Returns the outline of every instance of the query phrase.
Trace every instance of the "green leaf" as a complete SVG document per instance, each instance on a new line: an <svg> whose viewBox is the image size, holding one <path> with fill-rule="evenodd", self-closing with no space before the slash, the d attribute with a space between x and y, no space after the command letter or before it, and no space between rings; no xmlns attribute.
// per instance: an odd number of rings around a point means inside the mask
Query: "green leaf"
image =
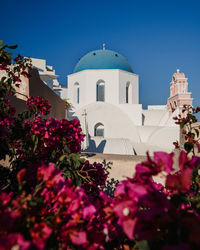
<svg viewBox="0 0 200 250"><path fill-rule="evenodd" d="M69 178L71 178L71 173L68 169L67 171L63 172L63 176Z"/></svg>
<svg viewBox="0 0 200 250"><path fill-rule="evenodd" d="M16 44L12 45L7 47L11 49L15 49L19 46Z"/></svg>
<svg viewBox="0 0 200 250"><path fill-rule="evenodd" d="M134 248L134 249L141 250L150 250L148 243L148 241L144 240L137 242Z"/></svg>
<svg viewBox="0 0 200 250"><path fill-rule="evenodd" d="M184 127L186 123L186 121L182 121L180 124L180 127L181 129L184 128Z"/></svg>
<svg viewBox="0 0 200 250"><path fill-rule="evenodd" d="M37 201L33 200L32 200L28 203L32 206L37 206Z"/></svg>
<svg viewBox="0 0 200 250"><path fill-rule="evenodd" d="M84 163L86 160L87 159L81 158L80 159L80 163Z"/></svg>
<svg viewBox="0 0 200 250"><path fill-rule="evenodd" d="M56 153L56 150L53 150L51 154L51 159L54 159L56 155L57 151Z"/></svg>
<svg viewBox="0 0 200 250"><path fill-rule="evenodd" d="M34 153L36 149L37 149L38 143L38 137L35 138L35 143L33 151Z"/></svg>
<svg viewBox="0 0 200 250"><path fill-rule="evenodd" d="M63 154L65 155L62 155L59 159L59 161L63 161L66 157L67 159L67 155Z"/></svg>
<svg viewBox="0 0 200 250"><path fill-rule="evenodd" d="M191 142L188 142L184 143L184 148L188 154L193 148L193 144Z"/></svg>
<svg viewBox="0 0 200 250"><path fill-rule="evenodd" d="M64 149L65 151L70 154L71 153L69 148L66 144L64 147Z"/></svg>
<svg viewBox="0 0 200 250"><path fill-rule="evenodd" d="M31 136L33 142L35 142L35 140L36 136L34 135Z"/></svg>
<svg viewBox="0 0 200 250"><path fill-rule="evenodd" d="M75 154L72 154L70 155L75 166L75 168L78 168L79 167L81 162L80 161L80 157L79 156Z"/></svg>
<svg viewBox="0 0 200 250"><path fill-rule="evenodd" d="M74 175L75 179L76 186L79 186L80 187L82 183L82 178L76 174Z"/></svg>
<svg viewBox="0 0 200 250"><path fill-rule="evenodd" d="M5 42L3 40L0 40L0 45L1 45Z"/></svg>

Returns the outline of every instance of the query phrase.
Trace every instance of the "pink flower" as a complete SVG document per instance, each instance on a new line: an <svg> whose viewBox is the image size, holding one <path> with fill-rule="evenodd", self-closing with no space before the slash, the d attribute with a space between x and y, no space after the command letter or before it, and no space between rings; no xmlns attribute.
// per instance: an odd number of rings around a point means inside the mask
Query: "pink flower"
<svg viewBox="0 0 200 250"><path fill-rule="evenodd" d="M24 250L29 249L30 245L31 245L30 242L25 241L22 235L18 233L12 233L5 236L1 236L0 239L0 250L17 249Z"/></svg>
<svg viewBox="0 0 200 250"><path fill-rule="evenodd" d="M10 203L8 202L12 199L11 198L12 193L8 194L4 192L0 192L0 204L5 205L8 203Z"/></svg>
<svg viewBox="0 0 200 250"><path fill-rule="evenodd" d="M38 180L42 180L46 181L45 185L49 188L54 186L60 183L65 183L65 181L63 177L62 176L62 171L57 170L53 164L48 165L50 166L46 166L44 165L38 168L37 172L37 176Z"/></svg>
<svg viewBox="0 0 200 250"><path fill-rule="evenodd" d="M137 219L135 216L134 211L136 208L133 202L134 201L127 200L125 200L121 202L116 204L114 208L114 210L119 217L118 221L119 225L121 225L125 233L129 238L129 239L133 239L134 235L134 230L137 220Z"/></svg>
<svg viewBox="0 0 200 250"><path fill-rule="evenodd" d="M86 232L82 231L77 231L73 230L75 231L71 231L70 236L70 238L73 244L78 245L82 245L86 243L87 243L87 236Z"/></svg>
<svg viewBox="0 0 200 250"><path fill-rule="evenodd" d="M92 205L90 205L83 208L83 218L85 219L89 216L94 215L96 211L96 208Z"/></svg>
<svg viewBox="0 0 200 250"><path fill-rule="evenodd" d="M42 97L31 97L33 96L29 97L26 104L29 109L32 109L34 107L36 108L36 112L37 114L48 115L50 112L51 105L49 104L48 100Z"/></svg>
<svg viewBox="0 0 200 250"><path fill-rule="evenodd" d="M45 222L41 222L41 223L36 224L30 229L30 233L33 240L33 243L40 249L44 249L47 239L49 238L52 232L52 228L49 227Z"/></svg>
<svg viewBox="0 0 200 250"><path fill-rule="evenodd" d="M170 189L181 191L190 191L190 189L192 182L192 173L194 168L199 165L200 161L200 158L196 157L194 157L190 160L187 155L184 151L181 151L180 155L179 156L179 166L180 170L174 174L172 176L171 174L167 176L166 183L166 187Z"/></svg>
<svg viewBox="0 0 200 250"><path fill-rule="evenodd" d="M154 160L156 164L160 166L161 170L163 170L169 174L173 169L173 159L174 153L169 154L164 152L155 152L154 155Z"/></svg>

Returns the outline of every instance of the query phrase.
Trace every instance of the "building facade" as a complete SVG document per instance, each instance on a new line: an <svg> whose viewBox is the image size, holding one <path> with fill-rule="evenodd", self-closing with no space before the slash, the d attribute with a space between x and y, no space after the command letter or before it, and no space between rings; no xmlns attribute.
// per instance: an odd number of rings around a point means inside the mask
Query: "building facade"
<svg viewBox="0 0 200 250"><path fill-rule="evenodd" d="M67 118L72 119L76 118L80 120L83 131L86 135L85 141L83 145L83 150L90 152L114 154L144 155L148 150L151 154L155 151L164 151L171 152L174 148L173 141L179 141L179 127L174 122L173 117L179 114L181 107L185 104L192 105L192 101L191 94L188 90L188 83L185 75L178 70L173 76L170 86L170 97L166 101L168 105L150 105L147 109L143 109L139 101L139 75L134 72L126 59L117 52L107 49L103 45L103 49L92 51L83 56L76 65L72 74L68 75L68 87L63 88L58 84L53 83L54 90L57 89L61 98L66 99L71 105L67 113ZM40 79L46 77L43 81L47 82L47 73L43 72Z"/></svg>

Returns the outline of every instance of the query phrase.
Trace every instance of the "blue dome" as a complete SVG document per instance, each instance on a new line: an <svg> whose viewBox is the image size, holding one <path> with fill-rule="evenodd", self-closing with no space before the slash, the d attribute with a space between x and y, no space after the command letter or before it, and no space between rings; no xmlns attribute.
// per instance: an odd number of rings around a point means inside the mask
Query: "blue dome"
<svg viewBox="0 0 200 250"><path fill-rule="evenodd" d="M88 69L118 69L126 71L133 73L133 71L131 67L127 61L123 56L116 52L111 50L104 49L102 50L95 50L90 52L81 58L77 64L74 69L74 73Z"/></svg>

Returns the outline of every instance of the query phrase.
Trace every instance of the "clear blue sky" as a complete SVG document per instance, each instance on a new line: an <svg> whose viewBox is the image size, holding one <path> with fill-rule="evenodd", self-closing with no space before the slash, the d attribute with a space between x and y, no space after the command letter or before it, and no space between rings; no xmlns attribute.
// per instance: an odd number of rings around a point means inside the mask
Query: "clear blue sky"
<svg viewBox="0 0 200 250"><path fill-rule="evenodd" d="M189 88L192 92L194 100L194 105L200 105L200 0L161 0L157 1L151 0L100 0L36 0L32 1L18 0L1 0L0 9L1 9L0 38L9 44L17 43L20 47L16 50L23 55L38 58L46 59L48 64L53 66L60 78L61 84L66 84L66 76L72 72L79 58L91 50L102 48L102 43L106 43L107 48L117 51L127 58L135 73L140 75L140 102L145 107L149 104L166 104L169 93L169 84L173 73L178 68L185 73L189 80Z"/></svg>

